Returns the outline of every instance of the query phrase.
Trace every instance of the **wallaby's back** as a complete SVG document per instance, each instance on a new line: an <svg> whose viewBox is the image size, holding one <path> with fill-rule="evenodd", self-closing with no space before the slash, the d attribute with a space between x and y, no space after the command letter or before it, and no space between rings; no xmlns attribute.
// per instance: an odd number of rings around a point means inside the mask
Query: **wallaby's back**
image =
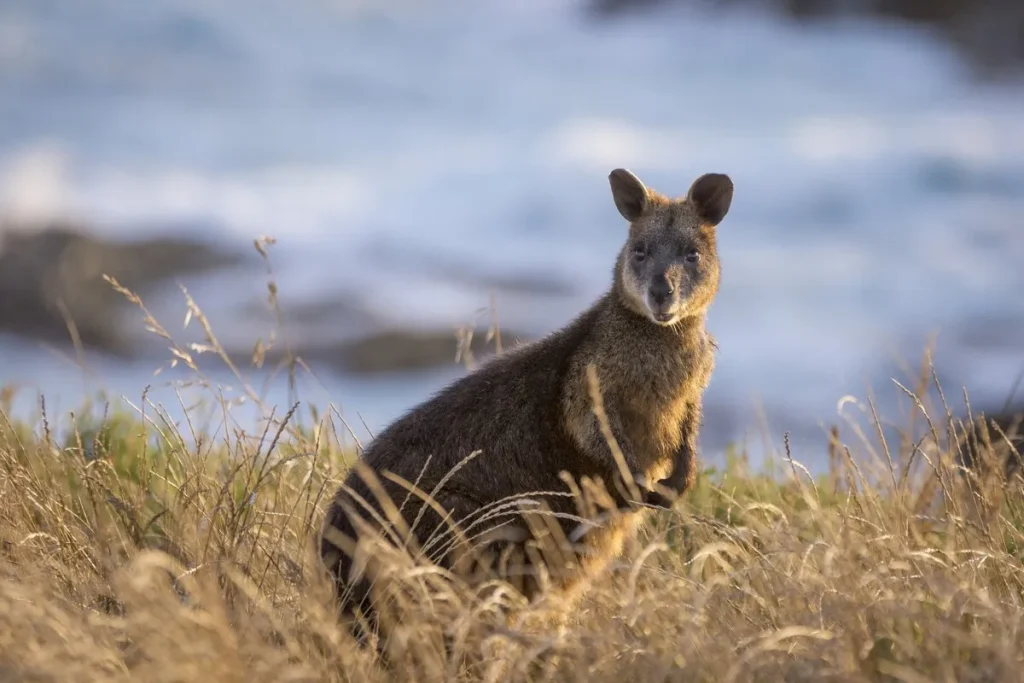
<svg viewBox="0 0 1024 683"><path fill-rule="evenodd" d="M590 309L569 326L537 342L507 351L504 355L492 359L404 415L375 437L362 454L362 462L375 473L390 472L428 494L448 476L442 490L432 495L456 522L471 518L488 505L517 494L566 490L558 475L563 469L576 473L607 475L582 457L565 428L559 407L575 350L591 332L596 311ZM420 544L431 550L444 552L444 548L429 548L430 536L451 540L440 517L405 487L378 474L378 481L409 521L422 515L415 531ZM337 502L346 501L362 513L354 499L376 502L368 484L354 471L349 474L325 522L353 538L356 530ZM328 563L344 588L352 559L338 551L326 536L321 541L322 556L334 555ZM546 500L553 509L575 513L575 506L566 496ZM368 610L367 584L353 586L353 602ZM484 521L469 531L472 536L486 528ZM443 563L445 558L437 553L433 559ZM508 522L508 516L493 521Z"/></svg>

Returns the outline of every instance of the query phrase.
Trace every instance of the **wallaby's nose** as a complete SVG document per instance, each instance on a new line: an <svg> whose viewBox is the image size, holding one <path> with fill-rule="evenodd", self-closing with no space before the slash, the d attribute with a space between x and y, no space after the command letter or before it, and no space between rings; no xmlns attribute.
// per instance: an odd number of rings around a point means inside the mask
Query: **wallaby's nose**
<svg viewBox="0 0 1024 683"><path fill-rule="evenodd" d="M650 287L650 294L653 301L659 305L663 304L673 292L671 285L663 275L654 278Z"/></svg>

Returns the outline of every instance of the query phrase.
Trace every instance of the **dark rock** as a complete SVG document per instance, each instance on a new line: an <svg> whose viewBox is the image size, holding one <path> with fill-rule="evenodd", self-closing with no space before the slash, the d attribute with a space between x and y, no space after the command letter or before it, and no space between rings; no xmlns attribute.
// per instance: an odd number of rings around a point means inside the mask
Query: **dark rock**
<svg viewBox="0 0 1024 683"><path fill-rule="evenodd" d="M362 299L357 293L340 291L327 296L311 300L293 301L281 304L278 310L271 309L266 300L248 301L240 309L247 323L264 325L269 324L275 325L279 322L286 329L291 331L297 328L311 331L313 335L328 334L344 329L347 334L358 334L374 329L380 329L384 323L376 313Z"/></svg>
<svg viewBox="0 0 1024 683"><path fill-rule="evenodd" d="M767 3L756 0L724 0L720 2L697 3L702 7L739 6L745 4L774 6L780 13L798 20L811 20L844 16L875 17L933 28L963 52L971 63L981 72L996 73L1019 69L1024 63L1024 4L1018 0L771 0ZM678 3L682 0L590 0L588 8L594 16L609 17ZM691 0L686 0L686 6L692 5Z"/></svg>
<svg viewBox="0 0 1024 683"><path fill-rule="evenodd" d="M292 344L291 354L300 358L315 371L323 367L351 375L362 376L429 371L465 362L467 358L463 352L468 348L470 361L478 362L496 352L495 339L488 339L488 329L477 329L467 338L463 330L442 328L420 329L392 328L373 332L351 339L328 342L318 341ZM287 361L286 350L279 346L263 353L262 366L275 366ZM526 335L518 335L508 330L502 330L501 336L504 349L518 341L529 339ZM236 351L229 354L237 363L249 364L253 353Z"/></svg>
<svg viewBox="0 0 1024 683"><path fill-rule="evenodd" d="M124 295L116 291L102 276L107 274L141 296L173 277L210 271L241 262L241 255L220 251L198 240L182 238L158 237L128 242L112 241L92 236L78 226L64 222L40 226L0 226L0 332L7 332L24 338L61 345L80 343L83 347L115 355L131 355L134 344L120 323L120 314L129 304Z"/></svg>
<svg viewBox="0 0 1024 683"><path fill-rule="evenodd" d="M455 330L408 330L394 329L380 332L355 340L343 343L338 347L335 364L351 374L366 374L428 370L456 363L460 348L469 350L471 357L479 360L495 352L493 342L487 342L486 331L476 330L468 341L460 338ZM502 332L504 344L512 341L508 330Z"/></svg>
<svg viewBox="0 0 1024 683"><path fill-rule="evenodd" d="M588 10L594 14L600 16L610 15L612 16L631 11L645 10L669 4L670 0L592 0L588 5Z"/></svg>

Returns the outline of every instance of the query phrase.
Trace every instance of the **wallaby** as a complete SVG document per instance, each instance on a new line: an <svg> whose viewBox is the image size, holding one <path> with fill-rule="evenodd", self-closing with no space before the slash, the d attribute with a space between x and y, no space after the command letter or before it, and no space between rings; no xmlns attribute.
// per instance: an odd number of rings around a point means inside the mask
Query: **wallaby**
<svg viewBox="0 0 1024 683"><path fill-rule="evenodd" d="M567 539L579 528L580 512L571 492L577 485L564 479L601 481L615 505L625 511L603 527L584 534L572 557L579 560L573 571L563 572L557 583L565 589L592 575L621 552L626 535L634 532L646 505L667 507L694 482L703 394L713 371L715 344L705 327L706 313L718 290L720 273L715 230L730 209L734 186L727 174L709 173L696 178L683 198L671 199L647 187L630 171L618 168L608 175L614 204L630 229L615 263L611 288L570 324L544 338L504 351L408 412L376 436L337 493L326 518L319 552L342 592L343 611L351 615L357 606L372 623L371 580L352 559L352 541L387 518L371 486L358 471L370 472L392 501L421 549L449 528L438 510L385 473L392 473L428 495L479 543L478 532L490 531L498 548L522 547L536 527L524 508L509 511L508 500L525 494L544 503ZM450 568L457 557L450 544L436 545L429 557ZM540 590L535 573L519 588L530 598ZM595 410L590 375L596 375L601 407Z"/></svg>

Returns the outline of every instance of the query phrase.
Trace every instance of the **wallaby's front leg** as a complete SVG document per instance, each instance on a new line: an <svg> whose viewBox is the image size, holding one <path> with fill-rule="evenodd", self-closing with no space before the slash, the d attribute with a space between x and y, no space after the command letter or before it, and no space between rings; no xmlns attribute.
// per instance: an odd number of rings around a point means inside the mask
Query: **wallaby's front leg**
<svg viewBox="0 0 1024 683"><path fill-rule="evenodd" d="M638 480L643 474L631 439L627 435L616 410L610 409L605 412L606 421L603 428L595 416L591 415L586 430L577 435L577 444L598 466L605 489L611 498L617 511L600 512L596 518L576 526L569 536L570 543L578 543L596 525L601 526L606 519L613 514L636 511L644 503L647 492L643 489ZM627 469L628 473L623 472L623 466ZM617 457L616 450L622 458Z"/></svg>
<svg viewBox="0 0 1024 683"><path fill-rule="evenodd" d="M693 485L696 473L697 444L701 422L702 407L699 401L690 404L681 424L681 443L675 454L672 470L668 476L657 483L652 490L645 492L644 502L649 505L670 508L678 498ZM667 489L664 493L661 489Z"/></svg>
<svg viewBox="0 0 1024 683"><path fill-rule="evenodd" d="M623 425L621 408L615 397L620 392L601 390L596 366L591 364L584 368L579 386L573 386L566 396L564 406L566 423L579 449L594 464L603 481L605 488L619 507L627 507L642 502L643 492L636 480L643 472L636 450Z"/></svg>
<svg viewBox="0 0 1024 683"><path fill-rule="evenodd" d="M606 423L604 427L594 418L593 428L589 435L587 451L602 464L607 474L604 478L605 487L609 494L621 508L643 501L644 491L636 481L642 470L635 449L622 424L617 411L612 408L605 413ZM628 473L622 471L624 465Z"/></svg>

